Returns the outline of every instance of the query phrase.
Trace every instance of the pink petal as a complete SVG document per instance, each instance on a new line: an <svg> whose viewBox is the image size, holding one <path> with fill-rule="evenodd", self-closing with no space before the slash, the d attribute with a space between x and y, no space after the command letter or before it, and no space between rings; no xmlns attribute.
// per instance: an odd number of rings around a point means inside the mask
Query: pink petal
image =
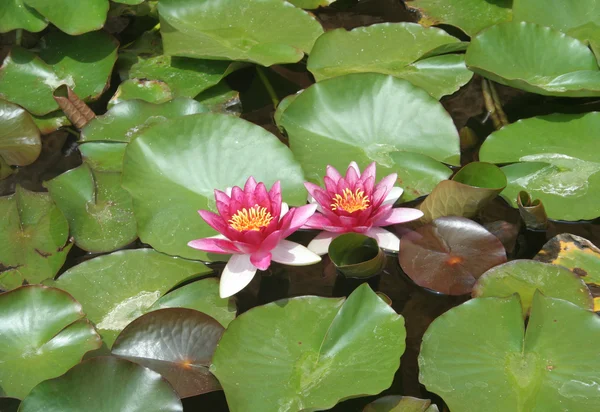
<svg viewBox="0 0 600 412"><path fill-rule="evenodd" d="M214 192L215 199L217 202L221 202L224 203L228 205L230 201L230 196L229 196L225 193L219 190L215 189Z"/></svg>
<svg viewBox="0 0 600 412"><path fill-rule="evenodd" d="M198 212L203 219L214 229L219 232L223 234L227 234L227 225L221 216L212 212L205 210L199 210Z"/></svg>
<svg viewBox="0 0 600 412"><path fill-rule="evenodd" d="M307 205L295 208L288 212L288 215L293 214L292 218L290 222L289 227L284 233L284 238L288 237L291 234L296 231L306 223L311 216L313 216L316 210L316 205L312 204Z"/></svg>
<svg viewBox="0 0 600 412"><path fill-rule="evenodd" d="M332 223L329 218L328 218L322 214L318 213L315 213L310 217L304 225L303 228L310 229L318 229L323 230L323 227L327 226L332 225Z"/></svg>
<svg viewBox="0 0 600 412"><path fill-rule="evenodd" d="M327 176L333 180L335 182L337 182L341 177L341 175L333 166L329 165L326 168L326 176Z"/></svg>
<svg viewBox="0 0 600 412"><path fill-rule="evenodd" d="M361 180L365 181L370 178L372 177L374 180L376 176L376 162L373 162L367 166L361 175Z"/></svg>
<svg viewBox="0 0 600 412"><path fill-rule="evenodd" d="M255 275L257 269L250 261L250 256L245 254L241 255L236 255L232 256L222 272L220 280L220 297L225 298L229 297L237 293L249 284Z"/></svg>
<svg viewBox="0 0 600 412"><path fill-rule="evenodd" d="M346 175L346 178L345 178L350 189L354 191L354 187L357 181L359 180L360 172L357 171L358 167L359 166L352 167L352 163L356 164L357 163L353 162L352 161L351 166L348 167Z"/></svg>
<svg viewBox="0 0 600 412"><path fill-rule="evenodd" d="M385 177L375 186L373 196L373 201L372 203L373 207L378 207L383 201L392 188L397 179L397 173L392 174Z"/></svg>
<svg viewBox="0 0 600 412"><path fill-rule="evenodd" d="M281 185L280 181L276 181L271 188L269 192L270 197L273 199L273 196L277 196L281 197Z"/></svg>
<svg viewBox="0 0 600 412"><path fill-rule="evenodd" d="M260 246L260 250L264 252L268 252L275 248L280 241L284 238L283 234L285 234L280 230L276 230L266 237L263 241Z"/></svg>
<svg viewBox="0 0 600 412"><path fill-rule="evenodd" d="M361 175L360 169L355 161L352 161L349 165L349 166L346 173L346 179L348 176L348 174L351 168L354 169L358 177L362 176Z"/></svg>
<svg viewBox="0 0 600 412"><path fill-rule="evenodd" d="M363 179L363 183L364 191L367 196L371 196L373 193L375 178L376 177L371 176L366 179ZM364 173L363 176L364 178Z"/></svg>
<svg viewBox="0 0 600 412"><path fill-rule="evenodd" d="M243 191L246 192L254 192L255 189L257 185L257 183L254 177L250 176L247 180L244 186Z"/></svg>
<svg viewBox="0 0 600 412"><path fill-rule="evenodd" d="M341 195L345 189L346 189L349 187L348 183L345 178L340 178L337 183L336 192L337 193Z"/></svg>
<svg viewBox="0 0 600 412"><path fill-rule="evenodd" d="M324 180L326 190L330 193L328 194L335 194L337 190L336 183L335 181L327 176L325 176L323 180Z"/></svg>
<svg viewBox="0 0 600 412"><path fill-rule="evenodd" d="M201 250L210 253L224 254L239 253L239 249L229 240L212 237L213 238L206 238L189 241L187 245L195 249Z"/></svg>
<svg viewBox="0 0 600 412"><path fill-rule="evenodd" d="M219 213L223 219L223 220L228 221L232 218L231 217L229 210L229 202L227 203L222 202L218 200L216 202L216 206Z"/></svg>
<svg viewBox="0 0 600 412"><path fill-rule="evenodd" d="M420 218L423 216L423 212L417 209L411 208L394 208L388 216L383 217L374 222L374 226L386 226L412 221Z"/></svg>
<svg viewBox="0 0 600 412"><path fill-rule="evenodd" d="M260 182L256 187L254 191L255 199L256 204L257 204L262 207L265 207L270 210L271 208L271 201L269 197L269 195L264 184L265 183Z"/></svg>
<svg viewBox="0 0 600 412"><path fill-rule="evenodd" d="M293 266L301 266L314 264L320 261L322 259L317 255L305 247L297 243L285 240L282 240L272 252L272 259L277 262Z"/></svg>
<svg viewBox="0 0 600 412"><path fill-rule="evenodd" d="M260 270L267 270L270 265L272 256L270 252L259 252L252 254L250 257L250 262L256 267Z"/></svg>

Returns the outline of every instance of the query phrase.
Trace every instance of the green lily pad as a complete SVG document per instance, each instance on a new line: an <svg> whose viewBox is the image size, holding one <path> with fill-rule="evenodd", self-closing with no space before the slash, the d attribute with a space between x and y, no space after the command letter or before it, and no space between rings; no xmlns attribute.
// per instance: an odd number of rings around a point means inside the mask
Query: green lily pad
<svg viewBox="0 0 600 412"><path fill-rule="evenodd" d="M171 386L157 373L149 369L127 360L114 357L97 357L88 360L74 367L61 377L41 383L23 401L20 408L20 412L78 412L88 410L91 406L95 412L114 412L118 411L139 412L146 411L183 412L183 407L179 398Z"/></svg>
<svg viewBox="0 0 600 412"><path fill-rule="evenodd" d="M156 104L164 103L174 98L173 93L167 84L159 80L133 79L129 79L120 84L115 93L108 103L109 108L123 101L137 99Z"/></svg>
<svg viewBox="0 0 600 412"><path fill-rule="evenodd" d="M379 393L390 386L405 347L404 342L406 335L402 316L397 314L364 283L350 295L347 300L306 296L279 301L255 308L243 314L232 322L221 339L215 352L211 369L222 385L231 411L236 411L322 410L329 409L342 399Z"/></svg>
<svg viewBox="0 0 600 412"><path fill-rule="evenodd" d="M2 100L0 100L0 155L7 164L13 165L24 166L33 163L38 157L41 151L41 146L40 133L35 123L30 115L25 110L18 106Z"/></svg>
<svg viewBox="0 0 600 412"><path fill-rule="evenodd" d="M215 210L214 189L224 190L234 185L242 186L250 175L269 187L277 180L281 181L284 201L293 204L306 204L306 194L302 170L289 149L273 135L260 127L238 118L229 115L207 113L187 116L165 122L147 129L128 145L124 162L123 187L130 192L134 200L134 213L137 221L139 238L161 252L193 259L211 259L207 253L190 248L187 244L191 240L214 235L215 231L198 216L197 210L210 208Z"/></svg>
<svg viewBox="0 0 600 412"><path fill-rule="evenodd" d="M25 5L23 0L5 0L0 11L0 33L5 33L17 29L23 29L30 32L41 32L48 24L44 17L33 9Z"/></svg>
<svg viewBox="0 0 600 412"><path fill-rule="evenodd" d="M74 296L83 306L90 320L94 322L106 345L110 347L119 333L132 321L147 311L164 294L179 283L198 276L208 274L211 270L201 263L167 256L150 249L138 249L121 251L89 260L70 269L60 276L53 284Z"/></svg>
<svg viewBox="0 0 600 412"><path fill-rule="evenodd" d="M86 320L80 304L68 294L58 289L35 285L21 287L10 292L0 294L0 338L3 343L0 352L0 385L8 396L22 399L40 382L61 375L80 361L84 354L101 346L101 340L91 324Z"/></svg>
<svg viewBox="0 0 600 412"><path fill-rule="evenodd" d="M321 25L310 15L304 11L279 0L266 0L249 2L245 0L221 0L210 2L199 2L192 0L160 0L159 5L159 12L161 23L161 33L166 54L184 57L247 61L269 66L279 63L293 63L302 59L305 53L309 53L315 41L323 32Z"/></svg>
<svg viewBox="0 0 600 412"><path fill-rule="evenodd" d="M236 306L234 297L223 299L219 297L219 280L216 278L207 278L189 284L175 290L159 298L149 309L150 311L168 308L184 308L191 309L208 314L226 328L236 315Z"/></svg>
<svg viewBox="0 0 600 412"><path fill-rule="evenodd" d="M339 29L328 31L317 40L309 58L307 67L318 81L350 73L365 72L373 72L391 75L408 80L425 89L433 96L438 99L444 95L452 93L471 79L472 73L466 68L463 56L439 56L430 60L416 62L442 46L460 44L458 39L437 28L426 28L414 23L384 23L354 29L350 31Z"/></svg>
<svg viewBox="0 0 600 412"><path fill-rule="evenodd" d="M416 87L407 81L386 75L370 73L360 73L337 77L314 84L298 95L294 99L280 116L280 124L286 131L289 137L290 147L311 181L320 181L328 163L342 171L352 160L362 165L374 161L378 163L378 177L394 171L401 172L391 156L392 152L403 151L429 156L436 160L454 164L459 162L459 136L450 117L440 104L423 90Z"/></svg>
<svg viewBox="0 0 600 412"><path fill-rule="evenodd" d="M597 343L600 339L600 318L595 314L564 300L549 298L537 293L533 299L531 315L525 332L521 303L516 295L509 298L476 298L452 309L435 319L424 335L419 358L420 382L443 398L451 411L480 411L493 409L499 411L528 411L537 412L558 410L595 410L600 399L598 371L600 367Z"/></svg>
<svg viewBox="0 0 600 412"><path fill-rule="evenodd" d="M418 10L421 15L419 23L427 27L440 24L447 24L458 27L470 36L472 36L483 29L501 22L510 21L512 16L512 7L513 0L496 0L492 1L484 0L413 0L406 4L408 7Z"/></svg>
<svg viewBox="0 0 600 412"><path fill-rule="evenodd" d="M107 142L93 141L95 142L84 143L79 145L79 150L81 153L84 163L88 165L93 171L100 172L121 172L125 150L127 145L127 143Z"/></svg>
<svg viewBox="0 0 600 412"><path fill-rule="evenodd" d="M530 92L544 95L577 97L592 96L600 96L600 69L592 51L581 41L550 28L527 22L511 22L496 25L482 32L473 38L466 52L466 65L474 72L499 83Z"/></svg>
<svg viewBox="0 0 600 412"><path fill-rule="evenodd" d="M65 126L70 126L71 122L61 110L60 110L44 115L40 116L32 115L33 120L42 135L46 135L51 133Z"/></svg>
<svg viewBox="0 0 600 412"><path fill-rule="evenodd" d="M367 236L357 233L347 233L337 237L331 242L328 252L330 259L337 269L345 276L351 278L364 278L373 276L382 271L386 264L386 256L382 249L380 249L376 240Z"/></svg>
<svg viewBox="0 0 600 412"><path fill-rule="evenodd" d="M203 105L192 99L184 98L178 98L162 104L155 104L137 100L133 101L124 101L114 106L103 115L97 117L91 121L82 129L80 139L84 141L114 141L127 143L153 125L175 118L209 111Z"/></svg>
<svg viewBox="0 0 600 412"><path fill-rule="evenodd" d="M240 115L242 111L242 104L240 98L239 92L230 88L224 81L206 90L195 97L194 99L206 107L212 112L219 113L224 113L236 115Z"/></svg>
<svg viewBox="0 0 600 412"><path fill-rule="evenodd" d="M320 7L324 7L329 5L336 1L337 0L289 0L289 3L293 4L294 6L309 10L316 9Z"/></svg>
<svg viewBox="0 0 600 412"><path fill-rule="evenodd" d="M542 200L549 218L573 221L583 219L592 219L599 216L600 190L600 161L596 153L596 147L600 141L600 137L596 131L600 126L600 112L594 112L585 114L556 114L520 120L491 134L481 147L479 156L482 161L498 163L520 162L501 168L508 180L508 185L501 195L515 207L519 191L526 191L533 197Z"/></svg>
<svg viewBox="0 0 600 412"><path fill-rule="evenodd" d="M134 216L131 195L121 187L121 172L93 170L89 164L85 163L75 169L66 172L51 180L44 183L54 201L67 218L76 245L82 249L92 252L109 252L120 248L134 241L137 237L136 224Z"/></svg>
<svg viewBox="0 0 600 412"><path fill-rule="evenodd" d="M395 164L393 168L398 174L397 185L405 189L400 199L405 202L412 200L427 194L431 193L438 183L449 178L453 173L450 168L428 156L410 152L393 152L389 154Z"/></svg>
<svg viewBox="0 0 600 412"><path fill-rule="evenodd" d="M443 216L452 216L473 217L505 188L507 184L507 180L502 170L493 164L478 162L472 162L463 167L451 180L445 180L440 182L418 208L425 214L421 219L422 222L429 222Z"/></svg>
<svg viewBox="0 0 600 412"><path fill-rule="evenodd" d="M30 192L17 185L16 193L10 196L0 198L0 259L0 289L12 289L19 286L25 281L32 283L38 283L55 275L62 266L73 243L67 243L69 233L68 222L47 193L40 193Z"/></svg>
<svg viewBox="0 0 600 412"><path fill-rule="evenodd" d="M436 405L432 405L430 400L419 399L407 396L389 395L378 399L368 404L363 410L363 412L439 412L439 411Z"/></svg>
<svg viewBox="0 0 600 412"><path fill-rule="evenodd" d="M215 348L225 329L222 325L208 315L191 309L169 308L151 312L136 319L125 328L118 337L112 348L112 354L132 361L147 367L161 374L173 387L181 398L198 395L222 389L219 382L208 370Z"/></svg>
<svg viewBox="0 0 600 412"><path fill-rule="evenodd" d="M24 4L34 9L56 26L62 31L71 35L79 35L83 33L91 32L102 28L106 19L110 3L106 0L82 0L78 1L64 0L23 0Z"/></svg>
<svg viewBox="0 0 600 412"><path fill-rule="evenodd" d="M580 278L564 267L530 260L515 260L490 269L479 278L472 292L472 297L509 297L515 293L519 293L524 315L529 314L534 294L538 290L548 297L566 300L580 307L590 310L593 306L592 298L586 285Z"/></svg>

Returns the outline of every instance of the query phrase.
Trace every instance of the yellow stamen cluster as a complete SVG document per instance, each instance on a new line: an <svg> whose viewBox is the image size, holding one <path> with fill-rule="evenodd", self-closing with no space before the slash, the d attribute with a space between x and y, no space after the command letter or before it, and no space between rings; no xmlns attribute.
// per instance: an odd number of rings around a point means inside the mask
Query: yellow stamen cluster
<svg viewBox="0 0 600 412"><path fill-rule="evenodd" d="M244 208L239 210L233 215L229 221L228 221L232 228L238 231L257 231L269 225L273 218L266 208L256 205L248 209Z"/></svg>
<svg viewBox="0 0 600 412"><path fill-rule="evenodd" d="M368 209L370 200L364 193L364 191L357 189L353 193L348 187L342 192L343 196L337 193L332 200L334 202L330 205L332 210L343 210L349 213L352 213L356 211Z"/></svg>

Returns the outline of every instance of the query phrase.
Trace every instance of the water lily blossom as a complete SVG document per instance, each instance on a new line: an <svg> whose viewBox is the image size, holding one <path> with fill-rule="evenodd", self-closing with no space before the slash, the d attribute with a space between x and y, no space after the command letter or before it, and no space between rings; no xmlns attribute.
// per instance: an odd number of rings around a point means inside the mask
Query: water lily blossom
<svg viewBox="0 0 600 412"><path fill-rule="evenodd" d="M323 230L308 244L308 249L320 255L326 254L330 243L336 237L344 233L353 232L362 233L377 240L380 247L394 251L399 251L400 240L397 236L382 227L419 219L423 214L420 210L411 208L393 208L394 203L401 196L403 189L394 186L398 174L392 174L385 177L375 185L376 163L372 163L361 173L356 162L351 162L344 177L333 166L327 166L326 175L324 179L325 188L309 182L304 184L311 196L310 201L318 204L317 213L310 217L303 228Z"/></svg>
<svg viewBox="0 0 600 412"><path fill-rule="evenodd" d="M220 282L220 296L224 298L234 295L250 283L258 269L266 270L273 261L285 264L299 266L314 264L321 260L319 256L300 244L286 240L288 236L299 229L315 212L317 205L308 205L290 209L282 200L280 183L276 182L268 192L263 183L258 183L251 176L245 184L244 188L234 187L227 193L215 189L215 197L218 214L204 210L198 210L201 217L220 234L212 237L189 241L188 246L210 253L233 254L222 272Z"/></svg>

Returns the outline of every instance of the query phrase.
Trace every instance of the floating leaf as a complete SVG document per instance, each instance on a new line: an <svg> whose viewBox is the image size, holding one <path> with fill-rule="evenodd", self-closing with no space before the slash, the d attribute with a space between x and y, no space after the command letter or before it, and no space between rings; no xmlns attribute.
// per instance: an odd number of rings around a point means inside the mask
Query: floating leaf
<svg viewBox="0 0 600 412"><path fill-rule="evenodd" d="M121 330L132 321L147 311L164 294L179 283L192 278L210 273L210 269L201 263L167 256L150 249L138 249L121 251L89 260L70 269L60 276L55 285L73 295L83 306L90 320L94 322L106 345L110 347Z"/></svg>
<svg viewBox="0 0 600 412"><path fill-rule="evenodd" d="M65 126L70 126L71 123L61 110L60 110L44 115L40 116L32 115L33 120L42 135L46 135L51 133Z"/></svg>
<svg viewBox="0 0 600 412"><path fill-rule="evenodd" d="M450 295L460 295L470 293L477 279L485 272L493 267L506 262L506 253L501 241L480 225L468 219L461 217L440 217L432 222L404 235L401 240L401 253L399 253L399 260L402 270L418 285L442 293Z"/></svg>
<svg viewBox="0 0 600 412"><path fill-rule="evenodd" d="M62 31L72 35L79 35L83 33L91 32L102 28L106 19L109 8L109 2L106 0L83 0L79 1L65 0L22 0L25 5L33 8Z"/></svg>
<svg viewBox="0 0 600 412"><path fill-rule="evenodd" d="M97 357L88 360L74 367L61 377L44 382L37 386L23 402L20 408L20 412L78 412L88 410L93 407L94 412L114 412L118 411L139 412L146 411L183 412L182 404L173 388L157 373L149 369L127 360L113 357Z"/></svg>
<svg viewBox="0 0 600 412"><path fill-rule="evenodd" d="M283 408L287 410L323 410L331 408L341 399L378 393L390 386L404 348L405 332L403 318L375 294L367 285L363 284L351 294L347 300L306 296L282 300L252 309L234 320L221 338L214 355L211 369L223 387L231 411L278 411ZM275 383L268 386L265 382Z"/></svg>
<svg viewBox="0 0 600 412"><path fill-rule="evenodd" d="M217 343L225 329L216 320L205 314L191 309L169 308L151 312L140 317L128 325L119 335L112 348L112 354L127 359L147 367L161 374L173 387L181 398L193 396L222 389L219 382L208 370Z"/></svg>
<svg viewBox="0 0 600 412"><path fill-rule="evenodd" d="M352 160L365 165L373 161L378 162L378 173L382 176L393 171L402 172L402 168L393 161L393 152L403 151L429 156L439 161L458 164L459 156L459 137L450 117L439 103L425 92L404 80L380 74L362 73L337 77L317 83L297 95L281 115L280 124L289 135L290 146L311 181L320 181L328 164L340 169L346 168ZM335 158L329 155L336 152Z"/></svg>
<svg viewBox="0 0 600 412"><path fill-rule="evenodd" d="M0 385L8 396L23 399L39 382L59 376L78 363L86 352L100 347L102 341L91 324L86 320L80 304L68 294L58 289L35 285L21 287L10 292L0 294L0 337L2 344L0 351Z"/></svg>
<svg viewBox="0 0 600 412"><path fill-rule="evenodd" d="M7 164L13 165L24 166L33 163L38 157L41 151L41 146L40 133L33 119L25 110L18 106L2 100L0 100L0 155Z"/></svg>
<svg viewBox="0 0 600 412"><path fill-rule="evenodd" d="M25 5L23 0L5 0L0 11L0 33L5 33L17 29L23 29L30 32L41 32L48 24L44 17L33 9Z"/></svg>
<svg viewBox="0 0 600 412"><path fill-rule="evenodd" d="M451 411L480 411L493 409L499 411L550 411L559 408L565 410L594 410L600 400L598 371L600 367L597 343L600 339L600 318L595 314L564 300L548 298L538 292L534 297L526 334L524 325L521 305L517 296L506 298L477 298L451 309L433 321L424 336L419 357L420 382L443 398Z"/></svg>
<svg viewBox="0 0 600 412"><path fill-rule="evenodd" d="M406 79L423 88L438 99L444 95L453 93L461 86L468 82L473 73L466 69L463 56L441 56L416 62L442 46L461 44L458 39L437 28L426 28L414 23L383 23L354 29L350 31L339 29L328 31L317 40L309 58L307 67L318 81L350 73L365 72L373 72L387 74Z"/></svg>
<svg viewBox="0 0 600 412"><path fill-rule="evenodd" d="M419 23L427 27L432 25L447 24L458 27L471 36L485 28L499 23L511 20L512 12L511 8L513 0L499 0L495 1L481 0L411 0L407 5L411 8L418 10L421 15Z"/></svg>
<svg viewBox="0 0 600 412"><path fill-rule="evenodd" d="M528 230L545 230L548 226L548 220L543 203L538 199L533 200L527 192L521 190L517 197L517 203L521 218Z"/></svg>
<svg viewBox="0 0 600 412"><path fill-rule="evenodd" d="M40 193L30 192L17 185L16 193L10 196L0 198L0 231L0 289L11 289L19 286L25 281L32 283L37 283L54 276L62 266L70 249L73 244L67 242L69 231L68 224L66 219L47 193Z"/></svg>
<svg viewBox="0 0 600 412"><path fill-rule="evenodd" d="M451 180L445 180L439 183L419 207L424 214L420 221L428 222L443 216L451 216L474 217L480 210L500 193L506 186L507 180L502 170L493 164L476 162L472 162L463 167Z"/></svg>
<svg viewBox="0 0 600 412"><path fill-rule="evenodd" d="M357 233L346 233L335 238L330 244L328 253L331 260L339 271L347 277L352 278L364 278L376 275L383 270L386 264L386 257L384 252L379 247L376 240L364 235Z"/></svg>
<svg viewBox="0 0 600 412"><path fill-rule="evenodd" d="M329 5L336 1L337 0L291 0L288 2L294 5L294 6L299 7L305 9L316 9L320 7L324 7Z"/></svg>
<svg viewBox="0 0 600 412"><path fill-rule="evenodd" d="M164 103L174 98L173 94L170 88L165 82L158 80L134 79L129 79L120 84L115 93L108 103L109 108L123 101L137 99L156 104Z"/></svg>
<svg viewBox="0 0 600 412"><path fill-rule="evenodd" d="M248 1L244 0L219 0L215 2L199 2L192 0L160 0L159 5L159 13L161 21L161 31L165 52L169 55L212 59L249 61L268 66L279 63L293 63L299 61L305 53L309 53L317 37L323 33L322 27L312 16L300 9L279 0Z"/></svg>
<svg viewBox="0 0 600 412"><path fill-rule="evenodd" d="M515 293L519 293L524 315L529 314L534 294L538 290L546 296L569 301L584 309L592 309L593 304L591 295L583 280L564 267L530 260L515 260L492 268L483 274L478 280L472 291L472 297L509 297Z"/></svg>
<svg viewBox="0 0 600 412"><path fill-rule="evenodd" d="M91 170L98 172L122 172L122 167L123 159L127 143L105 142L90 142L88 143L79 144L79 150L81 153L84 163L88 165Z"/></svg>
<svg viewBox="0 0 600 412"><path fill-rule="evenodd" d="M542 200L549 218L567 220L593 219L599 216L600 190L600 163L595 149L600 141L600 136L595 132L600 126L600 113L594 112L585 114L555 114L520 120L490 135L480 149L480 160L488 162L499 163L520 162L501 168L508 180L508 185L501 195L516 208L516 200L519 192L525 190L533 197Z"/></svg>
<svg viewBox="0 0 600 412"><path fill-rule="evenodd" d="M410 152L391 152L390 157L395 164L393 168L398 174L397 185L404 189L401 199L405 202L409 201L430 193L438 183L448 178L453 174L450 168L428 156Z"/></svg>
<svg viewBox="0 0 600 412"><path fill-rule="evenodd" d="M363 412L439 412L439 411L436 405L432 405L430 400L425 400L407 396L389 395L378 399L368 404L363 410Z"/></svg>
<svg viewBox="0 0 600 412"><path fill-rule="evenodd" d="M128 145L124 162L123 187L130 192L134 200L134 211L137 222L140 239L162 252L194 259L208 259L209 255L191 248L186 244L191 240L214 235L215 231L198 216L197 210L210 208L215 209L214 190L243 184L250 175L269 186L280 179L285 201L292 204L306 204L306 194L302 170L289 149L274 136L262 128L235 117L221 114L199 114L171 120L147 129Z"/></svg>
<svg viewBox="0 0 600 412"><path fill-rule="evenodd" d="M185 98L178 98L162 104L154 104L142 101L124 101L114 106L103 115L96 118L87 125L81 132L81 141L114 141L127 143L153 125L175 118L208 111L203 105L191 99Z"/></svg>
<svg viewBox="0 0 600 412"><path fill-rule="evenodd" d="M482 32L473 38L466 52L466 65L474 72L499 83L530 92L544 95L577 97L590 96L600 96L600 69L592 51L582 42L550 28L527 22L511 22L496 25Z"/></svg>
<svg viewBox="0 0 600 412"><path fill-rule="evenodd" d="M240 115L242 111L242 105L238 91L232 89L224 82L220 82L220 83L206 90L195 97L194 99L206 107L212 112L219 113L224 113L236 115Z"/></svg>
<svg viewBox="0 0 600 412"><path fill-rule="evenodd" d="M234 298L223 299L219 297L219 280L216 278L207 278L192 283L179 288L159 298L149 309L150 311L167 308L184 308L191 309L208 314L226 328L236 315L236 307Z"/></svg>

